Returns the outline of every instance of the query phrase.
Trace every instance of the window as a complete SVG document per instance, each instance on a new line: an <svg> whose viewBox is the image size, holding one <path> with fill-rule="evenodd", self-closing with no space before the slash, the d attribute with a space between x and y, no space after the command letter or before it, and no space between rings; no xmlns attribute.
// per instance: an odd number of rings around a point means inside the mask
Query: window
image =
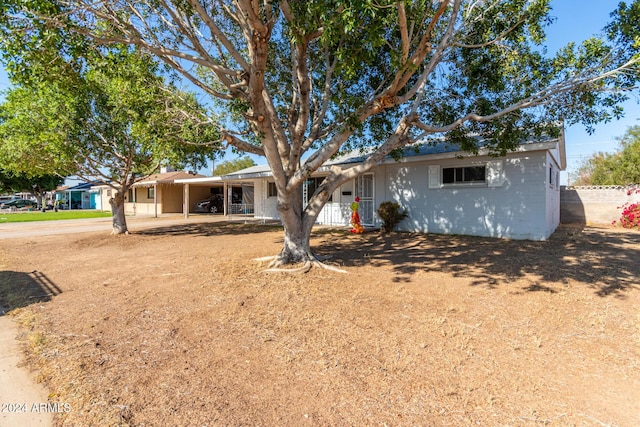
<svg viewBox="0 0 640 427"><path fill-rule="evenodd" d="M128 201L132 203L135 203L136 201L136 189L134 188L128 190Z"/></svg>
<svg viewBox="0 0 640 427"><path fill-rule="evenodd" d="M155 195L155 188L153 187L149 187L147 190L147 199L154 199Z"/></svg>
<svg viewBox="0 0 640 427"><path fill-rule="evenodd" d="M467 167L458 167L442 168L442 183L445 184L478 183L482 183L486 182L486 166L471 166Z"/></svg>
<svg viewBox="0 0 640 427"><path fill-rule="evenodd" d="M275 182L268 182L267 185L268 186L267 191L267 196L270 197L277 197L277 188Z"/></svg>
<svg viewBox="0 0 640 427"><path fill-rule="evenodd" d="M313 195L316 190L321 184L325 177L313 177L306 180L303 185L303 192L304 204L306 205L309 199ZM329 197L328 202L332 202L332 193Z"/></svg>

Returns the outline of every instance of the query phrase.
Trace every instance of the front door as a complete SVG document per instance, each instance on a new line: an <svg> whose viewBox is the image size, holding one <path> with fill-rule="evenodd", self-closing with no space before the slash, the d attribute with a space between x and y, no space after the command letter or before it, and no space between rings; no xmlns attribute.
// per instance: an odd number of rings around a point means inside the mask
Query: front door
<svg viewBox="0 0 640 427"><path fill-rule="evenodd" d="M356 196L360 197L359 208L359 214L362 226L374 226L374 175L371 173L359 176L356 180Z"/></svg>

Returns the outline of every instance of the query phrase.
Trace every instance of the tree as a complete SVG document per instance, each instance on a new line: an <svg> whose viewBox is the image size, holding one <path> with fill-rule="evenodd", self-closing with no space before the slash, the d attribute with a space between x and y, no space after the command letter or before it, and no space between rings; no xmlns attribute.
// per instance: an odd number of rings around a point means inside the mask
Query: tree
<svg viewBox="0 0 640 427"><path fill-rule="evenodd" d="M254 160L247 156L239 157L235 159L231 160L225 161L218 165L214 170L214 175L218 176L227 174L250 167L255 165Z"/></svg>
<svg viewBox="0 0 640 427"><path fill-rule="evenodd" d="M627 185L640 184L640 126L636 126L629 127L624 135L617 140L620 142L620 149L614 153L597 153L583 162L577 170L573 185Z"/></svg>
<svg viewBox="0 0 640 427"><path fill-rule="evenodd" d="M310 229L335 188L372 168L381 159L407 145L439 136L461 144L464 150L478 152L473 135L483 135L492 154L504 155L524 137L559 134L557 122L563 118L569 124L581 122L588 126L622 115L619 104L638 78L637 0L630 6L621 2L605 38L593 38L580 45L570 44L551 59L543 53L544 27L552 22L548 0L515 0L381 1L327 0L312 1L198 0L177 1L127 0L117 1L59 0L54 13L14 0L5 3L3 33L16 39L38 30L38 25L62 27L104 44L119 43L136 45L150 52L213 99L227 115L221 137L238 150L267 158L277 189L277 208L284 227L284 245L271 266L303 262L306 269L317 261L309 247ZM332 167L305 206L299 189L305 180L338 153L357 148L367 149L365 162L345 168Z"/></svg>
<svg viewBox="0 0 640 427"><path fill-rule="evenodd" d="M64 176L75 175L87 182L101 180L115 190L110 202L113 215L113 234L128 233L124 208L125 196L133 184L158 170L162 162L178 167L190 164L200 168L214 151L214 146L200 145L218 139L216 126L192 122L182 111L204 112L193 96L166 85L158 72L158 66L151 57L126 47L119 46L106 50L94 49L85 52L84 63L81 69L71 71L67 69L52 77L51 73L39 74L31 70L24 80L25 84L14 87L6 93L6 100L0 108L0 137L3 141L0 152L4 167L14 173L32 176L52 169Z"/></svg>
<svg viewBox="0 0 640 427"><path fill-rule="evenodd" d="M28 192L33 194L36 198L38 203L38 207L44 207L44 197L46 192L54 190L64 183L64 178L60 176L52 174L48 174L36 176L27 176L23 174L17 174L10 173L0 170L0 191L5 192Z"/></svg>

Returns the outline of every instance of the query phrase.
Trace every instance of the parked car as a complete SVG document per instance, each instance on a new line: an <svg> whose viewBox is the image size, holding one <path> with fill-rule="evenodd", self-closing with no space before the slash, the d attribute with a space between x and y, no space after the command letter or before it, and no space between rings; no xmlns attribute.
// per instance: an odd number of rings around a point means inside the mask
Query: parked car
<svg viewBox="0 0 640 427"><path fill-rule="evenodd" d="M194 209L194 212L201 213L205 212L208 213L222 213L224 208L224 203L223 196L219 194L215 194L208 198L207 199L196 202Z"/></svg>
<svg viewBox="0 0 640 427"><path fill-rule="evenodd" d="M20 209L25 208L37 208L37 202L31 200L23 199L14 199L16 200L9 201L5 203L4 204L3 208L7 209L8 208Z"/></svg>

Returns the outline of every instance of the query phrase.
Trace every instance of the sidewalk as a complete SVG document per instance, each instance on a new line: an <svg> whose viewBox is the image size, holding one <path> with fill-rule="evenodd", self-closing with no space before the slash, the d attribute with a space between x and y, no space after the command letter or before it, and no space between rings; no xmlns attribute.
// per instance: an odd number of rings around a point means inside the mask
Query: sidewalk
<svg viewBox="0 0 640 427"><path fill-rule="evenodd" d="M0 426L7 427L28 427L32 426L47 427L53 425L52 406L47 404L47 393L41 385L36 383L35 379L26 367L22 366L23 355L16 340L18 330L12 319L0 312L0 374L1 378L0 385Z"/></svg>

